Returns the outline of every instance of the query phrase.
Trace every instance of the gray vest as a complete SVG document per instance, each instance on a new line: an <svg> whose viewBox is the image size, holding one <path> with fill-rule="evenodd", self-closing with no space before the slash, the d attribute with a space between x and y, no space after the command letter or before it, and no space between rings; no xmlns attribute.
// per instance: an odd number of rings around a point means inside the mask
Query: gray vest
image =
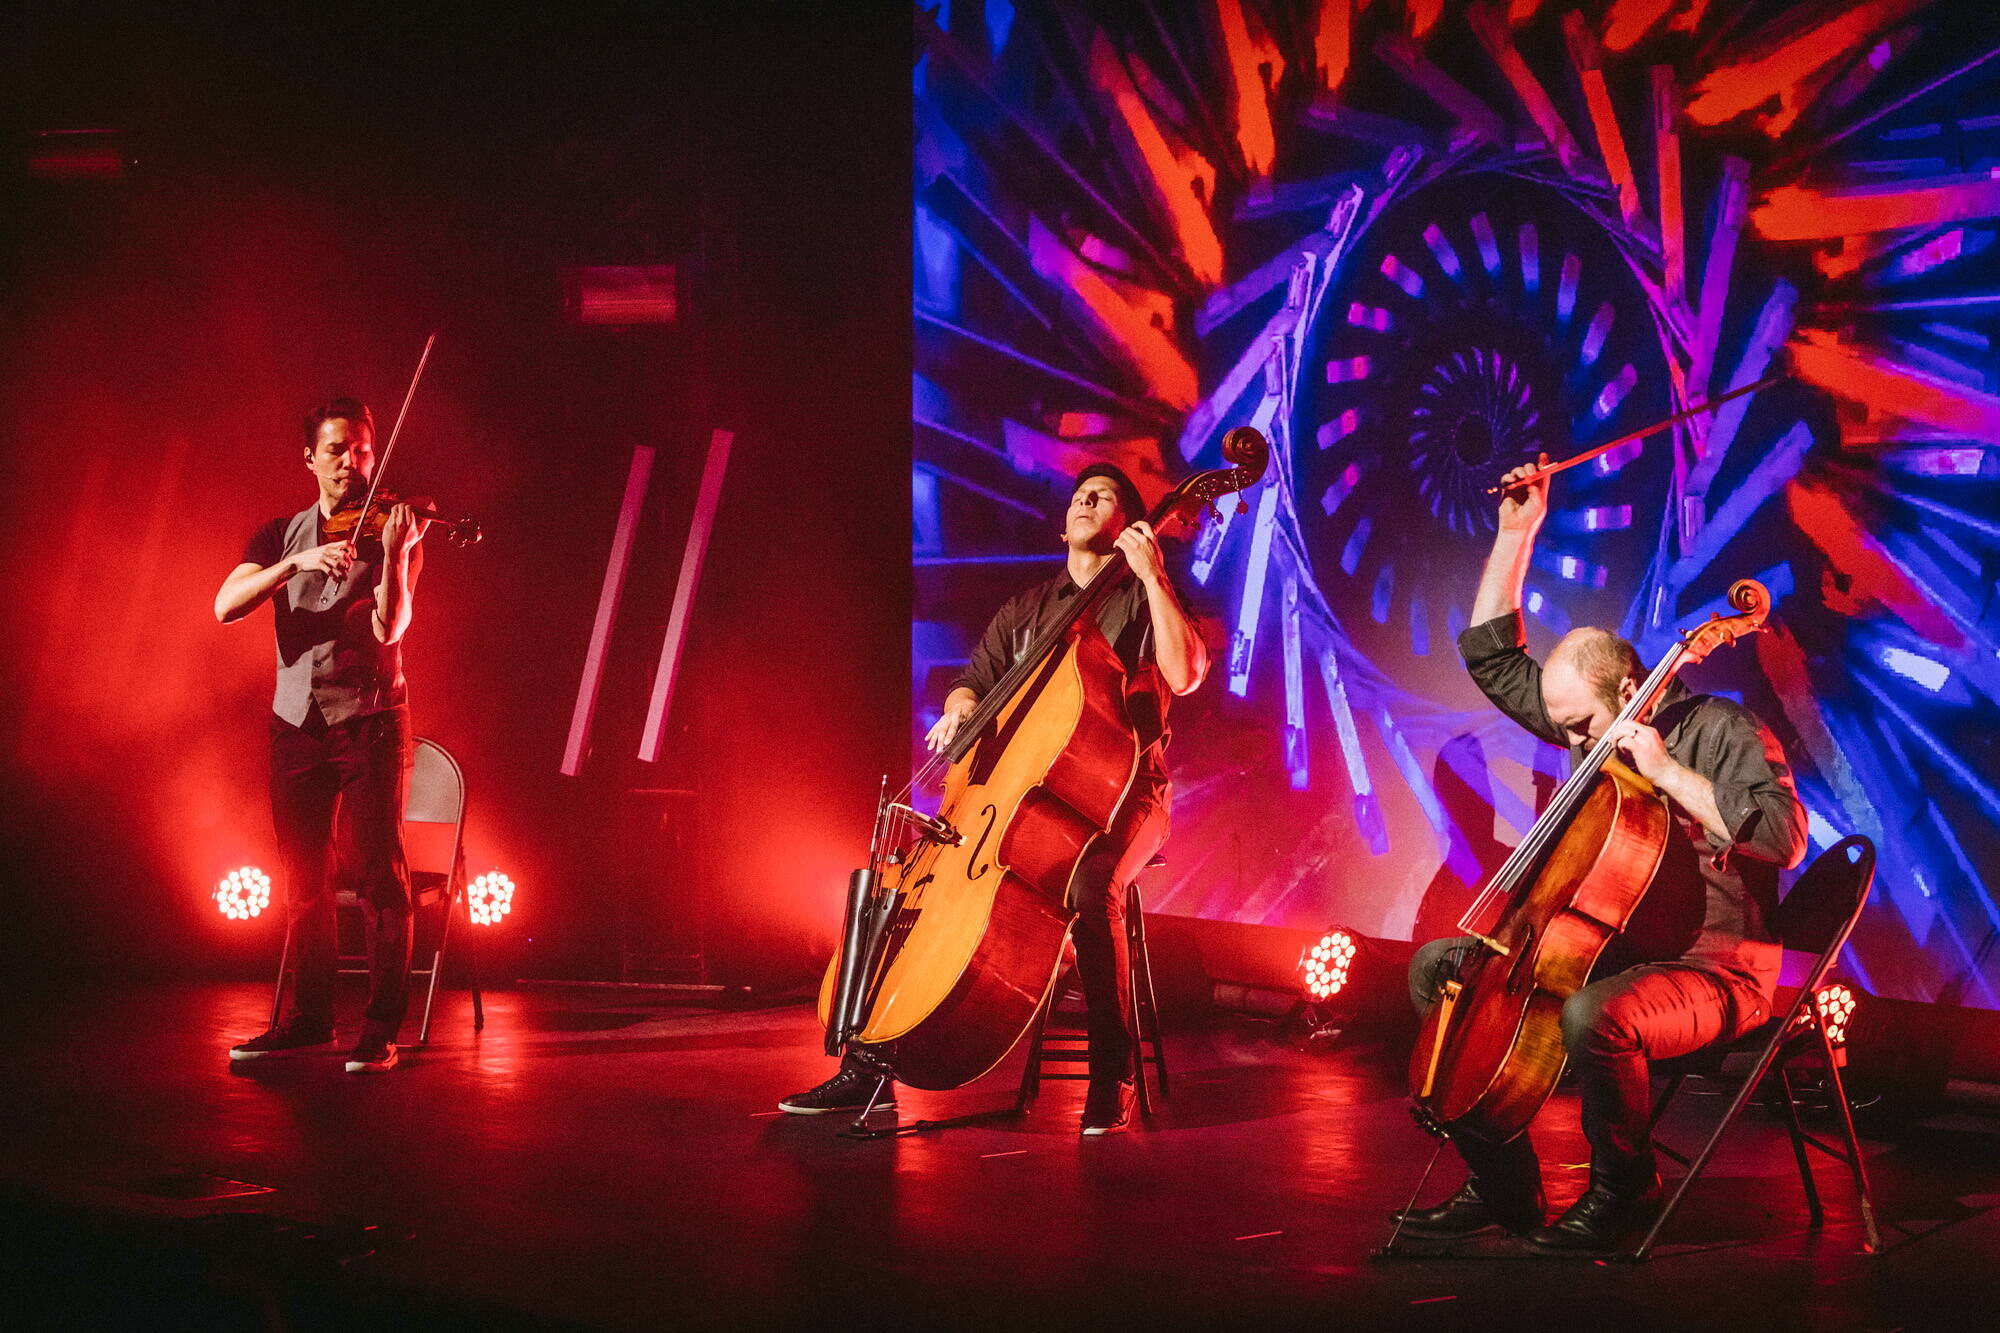
<svg viewBox="0 0 2000 1333"><path fill-rule="evenodd" d="M273 711L294 726L303 725L315 701L327 723L340 723L358 716L406 706L407 697L399 646L380 644L373 632L374 594L380 575L381 548L378 542L362 541L359 556L338 588L329 592L327 575L316 572L300 573L276 591L272 601L276 615L277 675ZM283 559L319 545L317 502L292 518L284 533Z"/></svg>

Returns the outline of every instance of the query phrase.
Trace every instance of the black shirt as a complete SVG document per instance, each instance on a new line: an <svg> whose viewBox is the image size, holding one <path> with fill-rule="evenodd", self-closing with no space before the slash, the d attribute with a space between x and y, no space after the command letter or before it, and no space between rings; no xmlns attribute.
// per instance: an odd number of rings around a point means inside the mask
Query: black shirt
<svg viewBox="0 0 2000 1333"><path fill-rule="evenodd" d="M1150 611L1144 586L1134 577L1109 594L1094 619L1127 671L1126 701L1143 747L1137 775L1161 783L1168 778L1162 755L1168 738L1166 719L1168 693L1154 666ZM952 683L952 688L968 688L983 700L1047 627L1069 616L1082 590L1065 571L1012 597L996 613L977 642L967 664Z"/></svg>
<svg viewBox="0 0 2000 1333"><path fill-rule="evenodd" d="M240 562L254 564L262 568L269 568L283 558L285 531L290 522L290 515L276 518L257 529L246 544ZM316 520L316 529L323 521L323 516Z"/></svg>
<svg viewBox="0 0 2000 1333"><path fill-rule="evenodd" d="M1613 966L1656 961L1678 961L1747 978L1770 994L1775 986L1781 952L1771 927L1781 869L1794 863L1805 844L1805 816L1780 746L1752 713L1727 698L1690 692L1675 680L1650 720L1674 761L1710 780L1718 810L1732 837L1720 841L1686 811L1670 803L1676 830L1653 884L1607 956ZM1544 741L1567 746L1567 737L1549 718L1541 694L1541 665L1527 654L1521 618L1517 612L1470 627L1457 642L1474 682L1500 710ZM1590 746L1571 746L1572 768L1586 756Z"/></svg>

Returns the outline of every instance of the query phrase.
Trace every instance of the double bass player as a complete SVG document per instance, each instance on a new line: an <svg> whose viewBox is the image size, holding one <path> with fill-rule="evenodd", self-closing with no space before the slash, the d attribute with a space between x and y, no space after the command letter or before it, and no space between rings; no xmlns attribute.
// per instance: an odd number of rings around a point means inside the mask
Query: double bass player
<svg viewBox="0 0 2000 1333"><path fill-rule="evenodd" d="M1169 784L1164 759L1168 699L1197 689L1208 671L1207 650L1170 582L1139 491L1123 471L1108 463L1085 467L1074 484L1061 535L1066 551L1064 571L1006 601L986 628L926 739L933 752L948 746L968 717L1042 634L1071 613L1081 592L1121 552L1135 577L1114 590L1096 614L1096 623L1126 671L1125 701L1141 747L1136 774L1105 835L1092 840L1070 880L1070 904L1077 913L1073 934L1089 1039L1089 1088L1080 1129L1087 1137L1113 1133L1128 1126L1135 1041L1129 1028L1129 980L1124 916L1127 887L1163 843L1168 829ZM831 1079L779 1102L780 1110L805 1116L862 1107L869 1103L879 1075L849 1055ZM893 1093L885 1093L874 1106L894 1106Z"/></svg>
<svg viewBox="0 0 2000 1333"><path fill-rule="evenodd" d="M1522 1235L1540 1251L1590 1253L1607 1251L1644 1220L1659 1186L1650 1140L1649 1060L1683 1055L1751 1030L1771 1014L1781 952L1771 926L1779 872L1803 858L1806 821L1780 747L1756 717L1737 703L1671 683L1648 721L1616 720L1648 674L1632 646L1609 631L1585 627L1565 634L1542 664L1527 655L1521 614L1524 577L1545 512L1548 481L1526 465L1503 477L1496 536L1459 649L1473 680L1496 706L1540 739L1569 748L1573 765L1608 735L1627 763L1668 800L1671 818L1664 859L1638 907L1585 985L1563 1002L1562 1046L1578 1078L1583 1130L1592 1151L1588 1189L1563 1214L1547 1220L1537 1157L1526 1132L1498 1144L1461 1133L1451 1136L1471 1175L1441 1205L1398 1212L1394 1220L1413 1235L1452 1240L1499 1228ZM1477 945L1472 939L1442 939L1420 947L1409 970L1413 1002L1426 1011Z"/></svg>

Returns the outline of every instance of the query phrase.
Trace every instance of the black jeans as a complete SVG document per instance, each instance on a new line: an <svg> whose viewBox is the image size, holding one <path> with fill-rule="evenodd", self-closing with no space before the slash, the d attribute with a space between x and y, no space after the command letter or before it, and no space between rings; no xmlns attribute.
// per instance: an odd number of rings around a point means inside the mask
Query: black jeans
<svg viewBox="0 0 2000 1333"><path fill-rule="evenodd" d="M412 934L409 878L402 837L402 816L411 746L408 713L398 708L329 725L315 709L301 728L273 715L270 725L270 784L273 815L283 866L295 984L288 1019L312 1026L331 1025L337 956L336 890L346 887L362 901L368 942L371 994L364 1014L367 1033L393 1039L406 1011Z"/></svg>
<svg viewBox="0 0 2000 1333"><path fill-rule="evenodd" d="M1770 1000L1751 981L1676 962L1644 964L1597 979L1577 991L1564 1004L1560 1022L1566 1054L1578 1077L1582 1127L1592 1151L1592 1182L1625 1194L1643 1189L1653 1173L1649 1060L1681 1056L1735 1037L1767 1020ZM1473 1173L1503 1189L1536 1177L1535 1155L1526 1133L1506 1144L1494 1145L1453 1137ZM1468 938L1448 938L1427 943L1416 952L1409 971L1412 1002L1423 1013L1475 943Z"/></svg>
<svg viewBox="0 0 2000 1333"><path fill-rule="evenodd" d="M1134 785L1108 833L1094 842L1079 863L1071 882L1071 904L1079 914L1073 928L1079 982L1085 1001L1090 1076L1093 1082L1118 1080L1131 1076L1135 1041L1130 1026L1130 972L1126 912L1128 887L1163 845L1169 829L1169 792L1165 785Z"/></svg>

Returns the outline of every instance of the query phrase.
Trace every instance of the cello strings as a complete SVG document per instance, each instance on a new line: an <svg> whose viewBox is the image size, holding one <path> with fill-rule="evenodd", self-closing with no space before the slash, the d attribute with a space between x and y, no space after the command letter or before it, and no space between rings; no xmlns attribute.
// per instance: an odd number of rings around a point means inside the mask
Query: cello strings
<svg viewBox="0 0 2000 1333"><path fill-rule="evenodd" d="M1598 742L1559 788L1548 806L1461 919L1459 929L1468 930L1497 896L1511 895L1531 864L1538 861L1581 804L1590 785L1616 749L1607 738ZM1615 717L1613 726L1649 711L1674 675L1685 652L1685 643L1677 645L1657 664L1631 702Z"/></svg>
<svg viewBox="0 0 2000 1333"><path fill-rule="evenodd" d="M1468 921L1486 906L1497 891L1511 893L1530 865L1538 860L1558 835L1556 830L1568 823L1612 750L1608 741L1600 741L1557 791L1543 817L1535 823L1475 905L1475 911L1468 914ZM1614 724L1635 715L1658 688L1663 688L1662 674L1679 657L1676 651L1656 667L1643 688L1619 715Z"/></svg>

